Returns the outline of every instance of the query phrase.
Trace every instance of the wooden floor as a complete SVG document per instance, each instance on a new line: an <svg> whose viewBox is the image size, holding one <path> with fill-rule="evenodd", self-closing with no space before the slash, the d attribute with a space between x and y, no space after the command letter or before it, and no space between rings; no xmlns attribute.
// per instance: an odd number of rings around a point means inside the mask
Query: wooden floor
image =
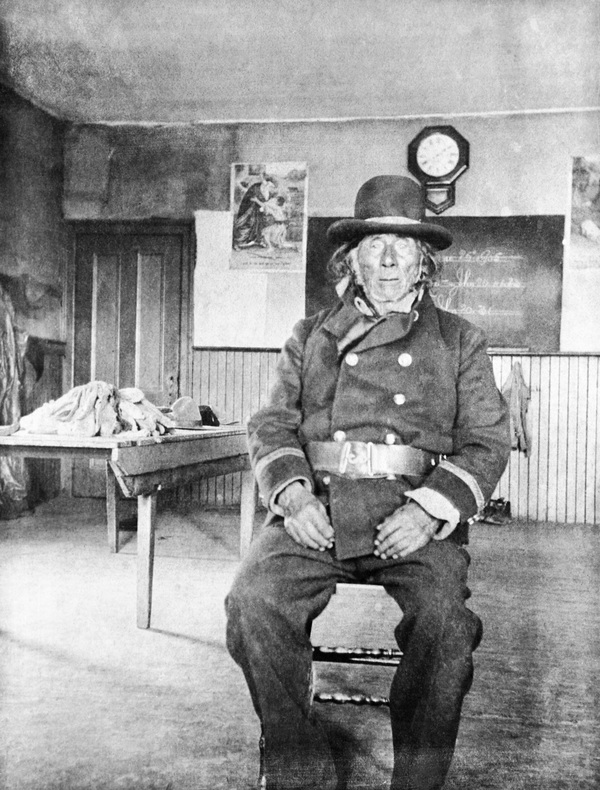
<svg viewBox="0 0 600 790"><path fill-rule="evenodd" d="M465 710L463 740L471 742L458 758L468 771L469 753L482 752L489 768L471 787L553 788L600 788L600 532L597 526L514 524L502 527L475 527L471 546L473 606L484 619L485 637L477 653L476 683Z"/></svg>
<svg viewBox="0 0 600 790"><path fill-rule="evenodd" d="M225 652L223 600L237 566L237 513L219 513L163 514L159 523L156 555L153 628L146 632L135 628L135 535L131 532L120 554L108 554L101 502L62 500L40 507L35 515L0 524L0 788L14 790L250 790L256 781L258 726L240 673ZM471 606L484 619L485 637L476 655L476 678L466 701L458 746L445 790L599 790L600 779L600 530L595 526L514 523L502 526L477 525L472 531ZM356 760L347 772L348 788L386 788L391 762L386 710L329 710L323 715L339 729Z"/></svg>

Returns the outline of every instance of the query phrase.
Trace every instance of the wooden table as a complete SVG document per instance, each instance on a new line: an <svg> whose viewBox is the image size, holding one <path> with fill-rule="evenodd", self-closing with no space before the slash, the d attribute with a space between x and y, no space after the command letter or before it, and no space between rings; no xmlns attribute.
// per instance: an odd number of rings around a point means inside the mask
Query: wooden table
<svg viewBox="0 0 600 790"><path fill-rule="evenodd" d="M70 459L78 457L105 459L107 467L106 483L107 491L106 501L109 550L117 552L119 548L119 507L120 493L126 497L137 497L138 508L137 553L137 624L141 629L150 627L151 613L157 492L162 489L174 488L198 479L242 471L240 553L244 552L251 540L255 505L255 485L248 458L244 427L235 426L194 430L177 430L157 439L151 438L87 437L33 434L22 432L0 437L0 453L24 457Z"/></svg>

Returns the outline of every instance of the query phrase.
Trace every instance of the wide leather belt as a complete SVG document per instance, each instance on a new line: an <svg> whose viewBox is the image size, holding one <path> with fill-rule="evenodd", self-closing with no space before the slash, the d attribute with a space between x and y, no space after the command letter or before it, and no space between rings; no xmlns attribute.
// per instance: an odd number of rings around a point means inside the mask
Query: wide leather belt
<svg viewBox="0 0 600 790"><path fill-rule="evenodd" d="M325 471L347 477L357 478L390 477L397 475L421 476L432 469L440 461L440 456L435 454L405 445L392 445L355 441L343 442L308 442L305 448L306 453L313 470Z"/></svg>

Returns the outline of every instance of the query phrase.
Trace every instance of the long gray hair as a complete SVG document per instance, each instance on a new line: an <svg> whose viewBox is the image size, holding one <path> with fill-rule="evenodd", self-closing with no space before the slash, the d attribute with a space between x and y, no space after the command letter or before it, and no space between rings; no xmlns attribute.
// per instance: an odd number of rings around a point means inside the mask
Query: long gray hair
<svg viewBox="0 0 600 790"><path fill-rule="evenodd" d="M340 245L333 253L328 263L327 268L330 279L336 284L348 276L354 280L354 275L349 252L358 245L359 241L351 241ZM441 274L441 264L435 257L432 246L427 242L415 238L421 257L421 272L416 286L424 285L429 288L434 284Z"/></svg>

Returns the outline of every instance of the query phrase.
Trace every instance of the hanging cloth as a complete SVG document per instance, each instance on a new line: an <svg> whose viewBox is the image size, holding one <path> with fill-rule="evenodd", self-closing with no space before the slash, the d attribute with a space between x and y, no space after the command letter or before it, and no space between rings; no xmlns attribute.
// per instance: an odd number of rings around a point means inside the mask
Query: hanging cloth
<svg viewBox="0 0 600 790"><path fill-rule="evenodd" d="M20 411L21 385L24 369L24 358L27 335L16 327L14 320L14 310L10 296L0 285L0 434L6 435L14 432L19 427ZM0 458L0 518L5 519L16 517L29 508L27 499L28 491L28 477L24 460L3 454Z"/></svg>
<svg viewBox="0 0 600 790"><path fill-rule="evenodd" d="M527 415L530 398L530 390L524 379L520 362L515 362L507 379L502 388L502 393L509 405L510 419L511 447L520 451L527 455L531 448L531 439L527 423Z"/></svg>

